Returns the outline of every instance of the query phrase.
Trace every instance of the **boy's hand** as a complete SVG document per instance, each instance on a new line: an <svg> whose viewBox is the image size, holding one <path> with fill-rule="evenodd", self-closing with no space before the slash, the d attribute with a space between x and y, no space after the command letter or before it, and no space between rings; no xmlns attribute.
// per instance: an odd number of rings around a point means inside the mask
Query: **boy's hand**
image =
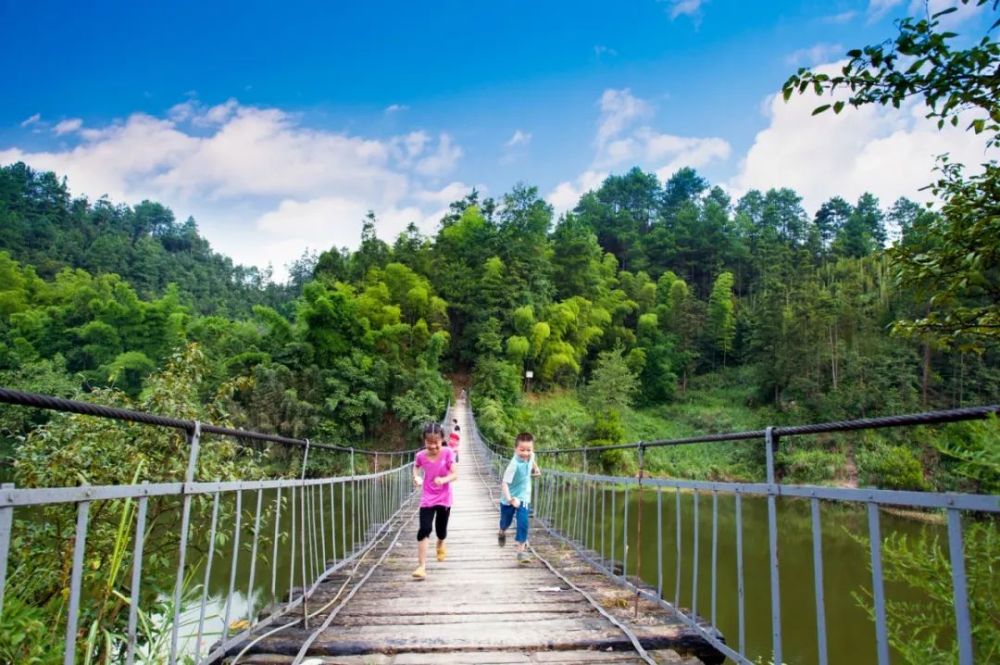
<svg viewBox="0 0 1000 665"><path fill-rule="evenodd" d="M440 476L434 478L433 483L438 486L440 486L444 484L447 482L444 477Z"/></svg>
<svg viewBox="0 0 1000 665"><path fill-rule="evenodd" d="M519 508L521 505L521 501L515 497L511 497L510 504L515 508Z"/></svg>
<svg viewBox="0 0 1000 665"><path fill-rule="evenodd" d="M413 478L414 486L417 487L421 487L422 483L422 479L415 476Z"/></svg>
<svg viewBox="0 0 1000 665"><path fill-rule="evenodd" d="M540 469L537 468L532 471L531 475L534 477L540 477L542 474Z"/></svg>

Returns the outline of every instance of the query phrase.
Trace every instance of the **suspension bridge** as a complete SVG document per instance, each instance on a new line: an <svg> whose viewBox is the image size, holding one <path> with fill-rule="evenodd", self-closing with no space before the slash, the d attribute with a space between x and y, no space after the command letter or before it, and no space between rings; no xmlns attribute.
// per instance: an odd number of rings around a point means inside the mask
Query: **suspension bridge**
<svg viewBox="0 0 1000 665"><path fill-rule="evenodd" d="M0 388L0 402L86 414L181 430L186 435L188 463L183 481L154 484L36 488L0 487L0 619L9 579L8 563L19 532L46 507L72 512L73 531L63 538L67 546L63 663L83 662L91 645L87 545L93 506L130 504L130 577L120 592L127 605L120 630L104 650L106 662L175 662L264 664L567 663L752 663L761 656L748 650L743 555L742 499L756 497L766 500L770 599L769 658L784 663L777 507L783 501L807 501L811 507L813 560L811 584L815 601L815 655L804 662L830 663L821 526L824 505L863 506L869 539L875 656L880 665L890 663L879 514L888 507L939 511L946 520L955 631L961 665L975 662L962 534L972 514L1000 513L1000 496L786 485L774 476L774 452L781 437L984 418L997 412L997 406L601 447L540 450L544 475L536 482L531 539L532 559L524 565L496 541L498 473L511 452L484 439L463 401L448 410L445 423L458 418L465 437L444 562L429 561L426 581L413 581L417 502L411 479L413 451L378 452L313 443ZM767 477L764 483L725 483L649 478L643 473L643 456L651 447L753 440L765 445ZM269 480L207 481L196 477L199 450L221 437L294 448L303 454L300 477ZM163 562L145 551L150 506L170 500L179 514L171 600L154 620L167 627L160 652L152 652L144 603L144 569ZM718 568L720 495L733 498L737 571L732 588L721 588ZM592 454L615 449L634 450L640 471L634 478L594 474L586 466ZM308 477L310 455L349 455L350 473L331 477ZM639 544L643 506L655 512L656 550L643 563ZM739 617L732 635L717 629L718 597L734 599ZM578 472L545 467L557 456L580 458ZM710 534L699 533L699 497L711 513ZM693 502L694 520L686 527L681 516L682 495ZM674 529L675 551L666 552L664 526ZM708 565L699 571L700 545L712 549ZM208 592L222 572L221 593ZM676 575L671 595L666 580Z"/></svg>

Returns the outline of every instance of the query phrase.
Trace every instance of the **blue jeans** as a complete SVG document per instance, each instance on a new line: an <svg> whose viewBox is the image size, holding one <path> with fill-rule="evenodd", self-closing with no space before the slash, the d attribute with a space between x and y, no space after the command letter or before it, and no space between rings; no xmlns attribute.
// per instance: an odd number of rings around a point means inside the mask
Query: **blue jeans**
<svg viewBox="0 0 1000 665"><path fill-rule="evenodd" d="M529 509L528 505L522 503L517 509L510 505L500 504L500 519L499 526L500 530L507 530L516 516L516 534L515 539L517 543L524 543L527 541L529 520Z"/></svg>

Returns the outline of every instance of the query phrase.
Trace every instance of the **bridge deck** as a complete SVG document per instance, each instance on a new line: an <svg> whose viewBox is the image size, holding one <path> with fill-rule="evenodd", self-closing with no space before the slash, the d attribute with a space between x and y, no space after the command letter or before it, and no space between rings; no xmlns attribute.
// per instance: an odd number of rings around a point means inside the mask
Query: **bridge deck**
<svg viewBox="0 0 1000 665"><path fill-rule="evenodd" d="M416 564L416 502L387 529L385 539L353 570L340 572L321 585L309 600L310 612L332 602L331 609L310 620L308 630L301 625L301 610L288 614L287 627L253 645L237 662L244 665L291 663L305 641L318 630L303 663L383 664L524 663L649 663L638 654L626 634L540 560L520 564L515 561L512 529L505 549L498 547L496 536L498 513L490 492L497 490L476 447L463 440L459 481L454 485L455 501L449 524L447 561L438 563L434 557L434 535L430 543L426 581L416 581L410 575ZM631 626L653 662L701 664L692 652L704 656L707 645L687 628L653 606L644 603L640 620ZM630 618L632 607L622 599L631 597L533 525L532 544L541 556L569 572L570 579L607 607L618 606L617 615ZM461 406L455 412L465 434L473 430ZM229 651L229 664L245 644ZM331 612L336 612L328 627L320 629ZM358 592L339 608L339 604L356 588Z"/></svg>

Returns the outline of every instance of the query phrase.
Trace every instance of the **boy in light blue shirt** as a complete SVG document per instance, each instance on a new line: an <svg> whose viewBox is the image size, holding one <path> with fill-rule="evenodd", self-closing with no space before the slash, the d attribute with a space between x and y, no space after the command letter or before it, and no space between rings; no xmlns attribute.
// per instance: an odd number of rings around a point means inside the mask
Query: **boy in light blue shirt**
<svg viewBox="0 0 1000 665"><path fill-rule="evenodd" d="M522 432L515 439L515 453L503 474L501 485L502 497L500 503L500 517L498 537L498 543L501 548L506 545L506 531L516 517L516 525L517 561L523 563L531 561L526 549L527 543L530 505L532 493L532 476L539 476L541 472L535 461L533 449L534 439L530 433Z"/></svg>

